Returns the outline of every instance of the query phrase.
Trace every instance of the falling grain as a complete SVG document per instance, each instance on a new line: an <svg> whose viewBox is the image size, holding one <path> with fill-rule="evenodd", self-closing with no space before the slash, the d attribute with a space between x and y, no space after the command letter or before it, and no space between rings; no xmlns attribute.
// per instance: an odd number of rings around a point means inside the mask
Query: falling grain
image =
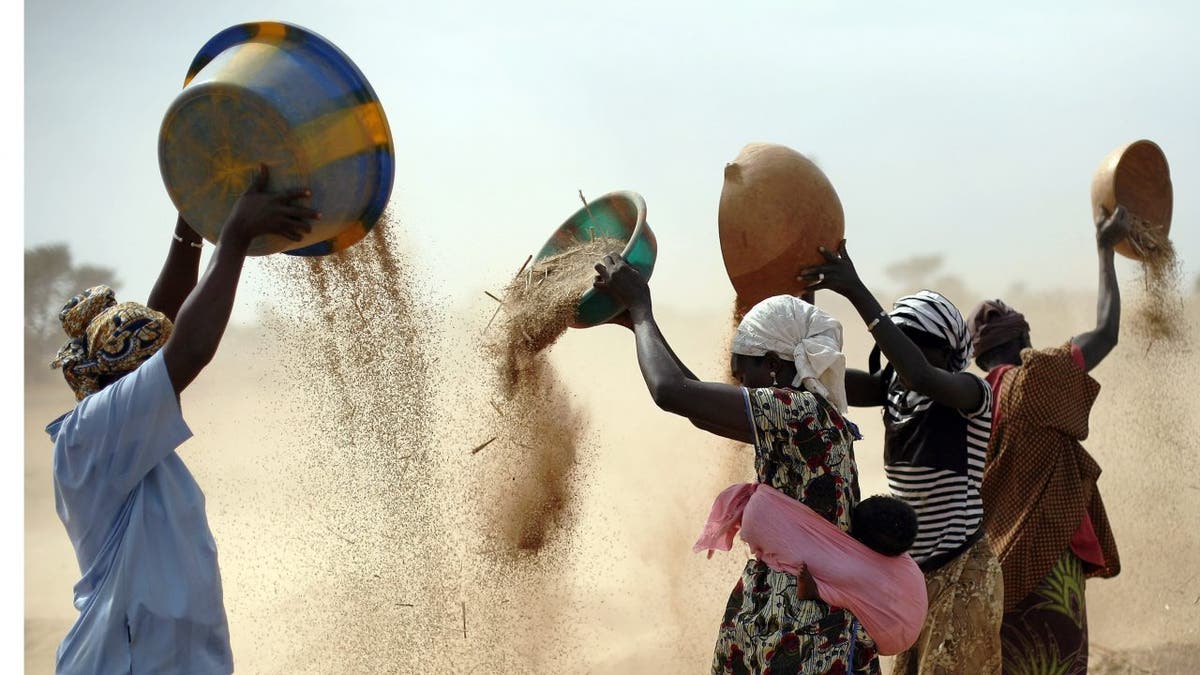
<svg viewBox="0 0 1200 675"><path fill-rule="evenodd" d="M1185 339L1184 303L1180 289L1182 274L1182 267L1171 241L1160 229L1140 226L1131 228L1128 239L1131 246L1140 256L1142 299L1135 312L1135 329L1147 342L1147 350L1160 341L1179 342Z"/></svg>

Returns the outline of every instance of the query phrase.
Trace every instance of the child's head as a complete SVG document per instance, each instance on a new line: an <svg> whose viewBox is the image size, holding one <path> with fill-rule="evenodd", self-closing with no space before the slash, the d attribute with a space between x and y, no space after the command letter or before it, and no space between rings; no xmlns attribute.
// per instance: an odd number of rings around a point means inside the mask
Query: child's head
<svg viewBox="0 0 1200 675"><path fill-rule="evenodd" d="M884 555L897 556L907 551L915 541L918 529L917 515L914 509L904 501L891 497L876 495L861 501L853 510L851 516L851 534L856 539L871 549Z"/></svg>

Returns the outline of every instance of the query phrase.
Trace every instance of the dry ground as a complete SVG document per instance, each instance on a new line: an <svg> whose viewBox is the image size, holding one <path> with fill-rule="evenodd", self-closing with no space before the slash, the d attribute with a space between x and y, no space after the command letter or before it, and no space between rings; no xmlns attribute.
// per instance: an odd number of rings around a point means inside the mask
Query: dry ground
<svg viewBox="0 0 1200 675"><path fill-rule="evenodd" d="M654 409L637 373L631 336L616 326L567 333L552 358L587 415L586 439L574 477L575 519L569 529L537 556L511 561L489 550L471 517L476 463L468 451L490 435L470 414L487 404L474 376L484 367L469 348L473 318L438 345L441 394L429 403L437 431L426 447L384 455L427 463L427 470L384 487L403 498L384 521L369 466L335 491L324 489L312 457L352 451L311 433L332 407L282 383L288 356L273 349L259 327L233 330L212 366L183 397L184 413L196 436L180 450L207 494L209 519L218 543L237 669L244 673L349 672L705 672L718 616L745 555L740 551L706 560L689 549L717 490L749 475L751 455ZM1088 599L1095 672L1200 672L1200 539L1195 513L1200 500L1200 414L1191 391L1200 363L1196 351L1197 304L1191 303L1193 350L1149 349L1127 329L1116 352L1094 373L1103 385L1087 447L1106 470L1100 483L1122 555L1123 572L1117 579L1089 582ZM72 551L54 512L50 478L50 445L41 427L72 404L60 377L44 373L27 379L25 438L26 670L30 673L52 673L54 649L72 622L71 589L77 574ZM691 315L660 310L663 329L683 359L704 378L724 376L728 314ZM1026 297L1038 345L1055 345L1090 322L1094 300ZM867 437L856 446L866 495L883 491L878 413L862 410L855 416ZM829 303L846 324L847 352L852 365L866 365L867 335L844 304ZM470 317L488 314L483 304L465 313ZM497 444L482 452L513 453ZM966 309L974 298L954 298Z"/></svg>

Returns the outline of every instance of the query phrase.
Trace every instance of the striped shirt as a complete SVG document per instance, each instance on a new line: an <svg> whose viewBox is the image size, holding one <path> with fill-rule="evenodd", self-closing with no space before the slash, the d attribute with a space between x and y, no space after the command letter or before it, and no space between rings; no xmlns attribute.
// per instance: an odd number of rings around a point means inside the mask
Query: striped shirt
<svg viewBox="0 0 1200 675"><path fill-rule="evenodd" d="M893 372L889 381L884 409L885 439L885 471L891 491L914 508L918 517L918 536L909 552L925 572L939 568L973 544L980 537L983 512L980 490L991 430L992 402L990 387L977 376L982 396L980 407L970 411L954 410L906 388Z"/></svg>

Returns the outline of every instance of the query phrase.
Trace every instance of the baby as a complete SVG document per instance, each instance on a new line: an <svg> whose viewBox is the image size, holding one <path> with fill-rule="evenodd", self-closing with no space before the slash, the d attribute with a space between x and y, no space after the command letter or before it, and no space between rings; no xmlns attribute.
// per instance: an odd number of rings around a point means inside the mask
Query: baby
<svg viewBox="0 0 1200 675"><path fill-rule="evenodd" d="M897 556L906 552L914 543L918 530L918 524L916 512L910 505L899 499L888 496L876 495L861 501L852 511L850 533L854 538L874 551L887 556Z"/></svg>
<svg viewBox="0 0 1200 675"><path fill-rule="evenodd" d="M918 530L916 511L906 502L890 496L876 495L861 501L853 510L851 516L851 536L870 549L885 556L896 557L908 551L914 543ZM797 577L797 593L801 599L818 599L819 589L806 564L801 564L800 573Z"/></svg>
<svg viewBox="0 0 1200 675"><path fill-rule="evenodd" d="M743 483L730 486L717 497L704 528L692 549L697 552L730 551L737 535L747 544L755 557L773 571L793 576L800 600L821 600L829 606L848 609L873 638L882 655L895 655L911 646L920 635L928 608L925 578L915 561L906 552L917 539L917 515L909 505L892 497L876 496L862 501L850 513L850 533L795 498L764 483Z"/></svg>

